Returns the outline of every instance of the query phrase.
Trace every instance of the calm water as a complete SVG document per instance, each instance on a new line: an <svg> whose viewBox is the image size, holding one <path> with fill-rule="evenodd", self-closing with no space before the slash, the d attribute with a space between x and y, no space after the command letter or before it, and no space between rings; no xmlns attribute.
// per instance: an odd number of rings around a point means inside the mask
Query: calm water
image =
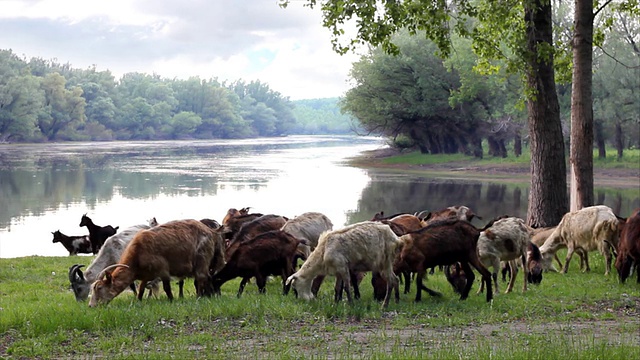
<svg viewBox="0 0 640 360"><path fill-rule="evenodd" d="M407 174L362 170L344 165L344 159L364 151L386 146L381 139L370 137L290 136L285 138L218 141L122 142L25 145L0 145L0 257L8 258L33 255L64 256L69 253L59 244L53 244L51 232L59 230L68 235L84 235L88 230L79 227L80 217L86 212L96 224L126 227L145 222L155 216L160 222L186 218L211 218L220 221L229 208L251 207L254 212L278 214L291 217L306 211L318 211L326 214L333 222L335 227L371 218L375 212L383 210L388 214L404 211L437 210L451 205L465 204L487 219L504 214L526 217L528 184L494 184L469 180L436 179ZM596 189L597 202L610 206L625 217L633 208L640 206L639 190Z"/></svg>

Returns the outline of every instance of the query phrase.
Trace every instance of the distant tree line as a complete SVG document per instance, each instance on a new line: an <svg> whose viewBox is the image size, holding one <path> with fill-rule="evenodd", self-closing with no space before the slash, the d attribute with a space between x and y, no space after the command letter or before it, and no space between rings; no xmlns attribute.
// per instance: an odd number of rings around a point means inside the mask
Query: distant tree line
<svg viewBox="0 0 640 360"><path fill-rule="evenodd" d="M45 141L90 141L125 140L239 138L280 136L291 134L342 134L352 132L349 116L339 114L338 98L299 101L293 101L258 80L249 82L238 80L229 83L195 77L184 80L163 78L156 74L127 73L118 80L108 71L97 71L95 66L85 69L77 69L68 64L60 64L55 61L39 58L23 59L9 50L0 50L0 142Z"/></svg>

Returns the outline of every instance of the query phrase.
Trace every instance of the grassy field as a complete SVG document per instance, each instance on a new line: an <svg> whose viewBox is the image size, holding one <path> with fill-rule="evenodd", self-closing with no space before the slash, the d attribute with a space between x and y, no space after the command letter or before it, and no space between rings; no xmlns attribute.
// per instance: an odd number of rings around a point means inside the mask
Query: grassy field
<svg viewBox="0 0 640 360"><path fill-rule="evenodd" d="M546 359L628 359L640 357L640 285L633 280L619 285L615 271L605 278L602 255L591 253L592 273L580 273L575 258L568 274L546 273L542 283L523 294L521 271L513 293L497 295L492 303L486 303L483 295L476 295L478 279L468 300L460 301L439 271L427 279L428 286L444 293L442 298L423 297L423 302L414 303L415 289L385 310L373 300L369 274L361 285L363 297L352 305L333 302L332 278L324 283L319 299L307 302L280 293L281 285L278 278L269 282L267 294L259 295L254 284L248 285L241 300L235 297L239 281L226 283L221 297L196 299L192 281L187 281L185 298L170 303L163 292L159 297L137 301L128 290L106 306L91 309L84 303L76 302L69 288L67 269L74 263L89 263L91 257L30 257L0 260L0 359L103 358L113 359L136 358L164 359L175 358L354 358L395 359L399 358Z"/></svg>
<svg viewBox="0 0 640 360"><path fill-rule="evenodd" d="M492 157L485 153L483 159L477 159L472 156L467 156L463 154L448 154L426 155L416 151L389 157L382 160L383 164L393 165L393 164L416 165L433 165L462 162L471 162L477 165L500 165L504 164L528 166L532 162L528 148L523 150L523 154L517 158L509 151L509 156L505 158ZM593 160L595 168L610 169L633 169L637 170L640 165L640 149L625 150L621 159L617 159L617 153L611 149L608 149L606 158L599 158L596 150L594 154Z"/></svg>

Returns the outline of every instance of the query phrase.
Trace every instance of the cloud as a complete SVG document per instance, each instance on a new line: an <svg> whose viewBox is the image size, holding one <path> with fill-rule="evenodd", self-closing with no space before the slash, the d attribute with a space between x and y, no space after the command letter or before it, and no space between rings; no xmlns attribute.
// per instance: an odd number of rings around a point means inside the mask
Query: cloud
<svg viewBox="0 0 640 360"><path fill-rule="evenodd" d="M347 77L351 62L358 58L354 55L341 56L332 51L329 30L322 27L320 10L303 7L301 2L292 2L287 9L280 8L275 0L253 0L249 2L233 0L206 1L202 0L179 2L166 0L154 1L80 1L74 0L14 1L3 1L5 9L0 16L0 41L4 48L11 48L16 54L47 59L55 58L62 63L69 62L72 66L82 68L95 65L101 70L110 69L117 78L127 72L156 73L167 78L186 78L193 76L226 80L261 80L280 93L293 99L340 96L347 90Z"/></svg>

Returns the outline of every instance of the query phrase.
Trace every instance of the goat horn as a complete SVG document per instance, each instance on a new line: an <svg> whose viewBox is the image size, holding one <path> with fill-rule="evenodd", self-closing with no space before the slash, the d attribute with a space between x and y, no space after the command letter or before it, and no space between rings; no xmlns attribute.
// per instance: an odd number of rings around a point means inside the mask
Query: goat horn
<svg viewBox="0 0 640 360"><path fill-rule="evenodd" d="M96 278L97 279L101 279L104 274L108 271L115 268L120 267L124 267L129 268L129 266L125 264L115 264L111 265L102 270Z"/></svg>
<svg viewBox="0 0 640 360"><path fill-rule="evenodd" d="M423 220L424 217L430 213L428 210L424 210L422 211L418 213L417 213L416 217L417 217L421 220Z"/></svg>
<svg viewBox="0 0 640 360"><path fill-rule="evenodd" d="M80 269L80 268L85 266L83 265L76 264L69 268L69 279L71 283L73 283L77 282L76 277L77 274L80 279L84 280L84 278L83 274Z"/></svg>

